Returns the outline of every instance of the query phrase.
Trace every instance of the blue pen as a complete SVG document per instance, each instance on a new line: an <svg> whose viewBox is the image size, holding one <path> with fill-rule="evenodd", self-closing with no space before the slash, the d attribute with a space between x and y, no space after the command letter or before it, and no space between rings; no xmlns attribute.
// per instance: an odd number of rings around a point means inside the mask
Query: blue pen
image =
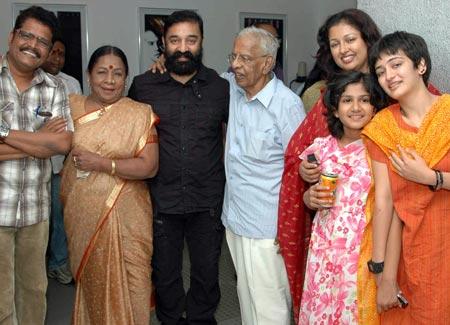
<svg viewBox="0 0 450 325"><path fill-rule="evenodd" d="M42 117L47 118L52 117L52 113L47 111L43 111L42 112L41 107L40 105L36 108L35 113L36 118L38 115Z"/></svg>

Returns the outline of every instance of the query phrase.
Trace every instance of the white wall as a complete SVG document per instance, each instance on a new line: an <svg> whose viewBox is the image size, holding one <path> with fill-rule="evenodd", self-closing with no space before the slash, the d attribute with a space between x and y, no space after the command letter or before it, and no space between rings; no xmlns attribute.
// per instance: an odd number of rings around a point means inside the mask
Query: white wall
<svg viewBox="0 0 450 325"><path fill-rule="evenodd" d="M99 46L110 43L119 46L126 52L129 61L131 77L139 72L139 61L138 38L139 32L138 7L158 8L197 9L199 14L203 17L205 25L204 58L205 64L220 71L224 71L227 67L226 56L230 52L234 35L239 31L239 12L252 12L278 14L287 14L288 60L288 80L295 78L298 61L306 61L310 70L314 61L311 56L316 52L317 48L315 37L318 29L328 15L346 8L356 7L356 0L217 0L155 0L151 1L137 0L37 0L0 0L0 52L4 54L7 49L7 36L13 25L12 17L12 3L17 2L35 4L70 4L87 5L88 43L88 55Z"/></svg>
<svg viewBox="0 0 450 325"><path fill-rule="evenodd" d="M379 26L383 34L389 33L398 30L402 30L420 35L425 39L429 48L432 64L431 82L443 92L450 92L450 20L449 16L450 10L450 1L446 0L441 1L433 0L358 0L358 8L367 12Z"/></svg>

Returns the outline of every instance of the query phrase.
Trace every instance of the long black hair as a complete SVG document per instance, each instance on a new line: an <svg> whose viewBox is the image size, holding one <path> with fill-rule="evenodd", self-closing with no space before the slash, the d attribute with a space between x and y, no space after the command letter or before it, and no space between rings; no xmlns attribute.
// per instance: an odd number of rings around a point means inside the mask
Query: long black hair
<svg viewBox="0 0 450 325"><path fill-rule="evenodd" d="M377 26L373 20L368 14L361 10L352 8L341 11L328 17L324 24L319 29L317 36L317 41L319 48L315 56L316 61L314 67L308 75L302 93L309 87L319 80L330 80L337 73L341 73L342 69L336 64L332 56L329 41L329 30L333 27L343 22L350 25L356 29L361 33L362 38L366 44L369 51L374 44L381 38L381 34Z"/></svg>

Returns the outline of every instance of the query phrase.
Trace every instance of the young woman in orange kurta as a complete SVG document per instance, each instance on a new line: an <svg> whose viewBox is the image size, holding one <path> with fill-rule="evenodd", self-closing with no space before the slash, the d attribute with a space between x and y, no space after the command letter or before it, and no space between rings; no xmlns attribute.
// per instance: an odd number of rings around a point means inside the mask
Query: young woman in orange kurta
<svg viewBox="0 0 450 325"><path fill-rule="evenodd" d="M363 132L371 159L375 184L375 205L373 219L373 249L372 258L374 262L384 261L384 271L376 276L377 284L377 304L382 324L450 324L450 285L448 280L450 272L450 130L448 124L450 113L450 95L435 96L427 90L427 83L431 68L431 63L426 44L420 36L402 32L396 32L385 36L375 45L370 58L370 69L385 92L399 102L379 112ZM397 294L400 290L409 302L407 308L398 308Z"/></svg>

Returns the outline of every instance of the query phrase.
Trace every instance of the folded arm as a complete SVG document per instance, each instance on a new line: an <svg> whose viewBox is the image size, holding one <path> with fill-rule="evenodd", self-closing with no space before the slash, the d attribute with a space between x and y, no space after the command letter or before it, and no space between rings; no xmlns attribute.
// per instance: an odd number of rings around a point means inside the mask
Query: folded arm
<svg viewBox="0 0 450 325"><path fill-rule="evenodd" d="M1 142L0 147L0 161L12 160L24 158L29 156L29 155L20 150L13 147L7 144Z"/></svg>
<svg viewBox="0 0 450 325"><path fill-rule="evenodd" d="M66 154L70 149L72 137L72 132L66 130L67 123L63 118L57 117L46 122L41 129L36 132L32 132L20 130L10 130L9 135L3 139L4 144L8 145L17 151L12 151L11 148L5 148L7 154L9 149L13 155L20 153L39 158L48 158L57 154Z"/></svg>

